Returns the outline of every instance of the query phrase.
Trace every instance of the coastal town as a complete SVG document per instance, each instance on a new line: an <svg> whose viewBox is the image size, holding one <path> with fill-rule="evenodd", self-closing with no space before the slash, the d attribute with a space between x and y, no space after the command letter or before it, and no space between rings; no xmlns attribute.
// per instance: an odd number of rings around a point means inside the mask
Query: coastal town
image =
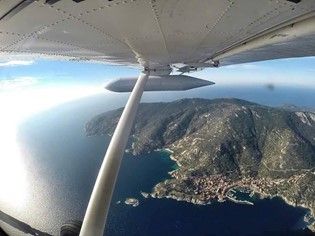
<svg viewBox="0 0 315 236"><path fill-rule="evenodd" d="M201 205L208 204L212 202L217 201L222 202L226 200L231 200L235 202L238 202L237 198L232 196L230 190L237 189L243 192L256 192L263 193L265 186L272 187L272 183L268 182L263 179L258 180L250 177L248 178L244 178L236 182L223 175L211 175L213 176L201 177L194 177L189 180L192 185L189 185L193 188L179 189L173 189L171 188L177 186L173 183L175 179L168 180L155 186L153 192L151 193L151 197L156 198L161 198L163 197L176 199L177 200L190 202Z"/></svg>
<svg viewBox="0 0 315 236"><path fill-rule="evenodd" d="M181 201L185 201L201 205L209 204L215 201L222 202L229 200L237 203L248 204L254 204L249 200L254 196L255 192L261 198L279 196L281 197L277 190L280 185L287 184L296 184L300 178L302 178L306 173L297 174L287 179L275 179L275 180L263 178L244 177L235 181L227 175L217 174L219 175L212 175L205 177L191 177L185 180L186 181L185 188L179 188L181 179L180 180L174 170L171 174L173 178L166 180L162 183L157 184L154 188L150 196L154 198L172 198ZM248 195L248 200L238 199L236 192L245 193ZM291 205L297 205L293 202L284 198L285 201ZM190 185L187 185L187 181L189 181Z"/></svg>

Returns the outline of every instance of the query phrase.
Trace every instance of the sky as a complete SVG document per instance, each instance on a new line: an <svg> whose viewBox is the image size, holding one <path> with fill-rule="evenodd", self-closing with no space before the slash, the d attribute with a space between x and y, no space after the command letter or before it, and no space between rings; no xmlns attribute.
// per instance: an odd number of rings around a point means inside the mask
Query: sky
<svg viewBox="0 0 315 236"><path fill-rule="evenodd" d="M87 89L98 88L108 81L118 77L123 77L138 76L139 69L117 66L79 62L47 61L0 61L0 92L11 92L18 88L28 89L30 88L34 89L46 87L53 89L57 87L69 87L73 88L83 87ZM315 86L315 57L309 57L307 58L289 59L275 60L260 62L235 65L217 68L206 69L200 72L191 73L190 75L196 77L215 81L219 85L233 84L236 85L249 85L267 83L273 83L291 86Z"/></svg>
<svg viewBox="0 0 315 236"><path fill-rule="evenodd" d="M139 69L119 66L113 66L80 62L47 61L43 60L35 61L26 61L16 60L6 61L2 60L0 63L0 106L8 113L13 112L14 115L9 117L19 120L35 112L69 101L99 93L111 93L103 89L104 85L110 80L121 77L137 77L140 71ZM315 88L315 57L307 57L309 58L287 59L277 60L235 65L218 68L212 68L189 74L191 76L208 80L214 81L217 86L251 86L255 85L272 86L279 86Z"/></svg>

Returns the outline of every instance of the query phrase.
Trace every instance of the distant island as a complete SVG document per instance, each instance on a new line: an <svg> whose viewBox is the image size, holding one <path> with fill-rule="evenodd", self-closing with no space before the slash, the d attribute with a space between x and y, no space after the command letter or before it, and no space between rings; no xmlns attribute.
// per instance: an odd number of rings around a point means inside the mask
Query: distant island
<svg viewBox="0 0 315 236"><path fill-rule="evenodd" d="M168 149L171 153L171 157L180 167L169 174L173 177L157 184L148 196L156 198L170 198L202 205L217 201L231 200L242 204L253 204L250 200L257 192L260 197L281 197L289 204L311 209L311 216L307 220L311 223L309 227L315 232L315 224L313 219L315 215L315 113L303 109L273 108L237 99L216 99L212 100L200 99L183 99L169 103L149 103L140 105L132 133L136 138L131 151L136 155L150 152L160 149ZM86 135L112 134L122 112L122 108L99 115L88 122L85 127ZM238 195L247 194L239 199Z"/></svg>

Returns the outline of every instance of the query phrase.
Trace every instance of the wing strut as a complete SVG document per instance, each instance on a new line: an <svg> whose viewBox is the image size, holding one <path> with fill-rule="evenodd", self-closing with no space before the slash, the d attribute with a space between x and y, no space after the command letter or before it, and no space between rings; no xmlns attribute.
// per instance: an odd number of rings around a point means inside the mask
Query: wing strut
<svg viewBox="0 0 315 236"><path fill-rule="evenodd" d="M150 72L145 70L139 76L136 84L131 94L119 121L108 148L106 153L97 178L93 189L85 215L80 234L80 236L102 236L104 231L107 216L116 180L122 159L132 127L143 91Z"/></svg>

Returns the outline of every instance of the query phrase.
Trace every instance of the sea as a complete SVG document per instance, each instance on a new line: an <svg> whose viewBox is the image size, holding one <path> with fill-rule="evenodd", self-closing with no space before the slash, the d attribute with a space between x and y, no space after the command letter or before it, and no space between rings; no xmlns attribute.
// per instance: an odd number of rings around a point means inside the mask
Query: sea
<svg viewBox="0 0 315 236"><path fill-rule="evenodd" d="M9 186L2 187L2 195L0 199L0 210L13 218L43 232L58 236L62 223L72 219L83 220L84 215L93 186L95 180L110 140L107 135L87 137L84 132L85 123L99 113L123 106L126 101L126 95L122 98L115 94L110 97L104 93L61 105L34 115L23 122L18 128L14 147L18 150L15 159L17 168L12 168L8 177L8 183L14 175L19 179ZM202 206L170 199L162 199L144 198L140 192L150 192L154 185L170 177L168 173L178 167L169 157L169 153L162 151L157 151L149 154L134 156L129 153L125 153L120 170L105 229L105 235L252 235L270 230L296 229L306 227L303 217L310 212L306 209L287 205L281 198L265 199L255 201L254 205L237 204L229 201ZM150 93L143 96L142 102L150 102L171 101L183 98L219 98L224 97L244 99L266 105L273 106L280 106L286 104L291 104L315 109L315 94L313 89L301 88L289 88L283 87L271 90L266 87L247 87L235 89L234 87L207 88L183 93ZM128 198L135 198L139 199L139 205L134 207L123 202ZM12 158L0 152L1 157Z"/></svg>

